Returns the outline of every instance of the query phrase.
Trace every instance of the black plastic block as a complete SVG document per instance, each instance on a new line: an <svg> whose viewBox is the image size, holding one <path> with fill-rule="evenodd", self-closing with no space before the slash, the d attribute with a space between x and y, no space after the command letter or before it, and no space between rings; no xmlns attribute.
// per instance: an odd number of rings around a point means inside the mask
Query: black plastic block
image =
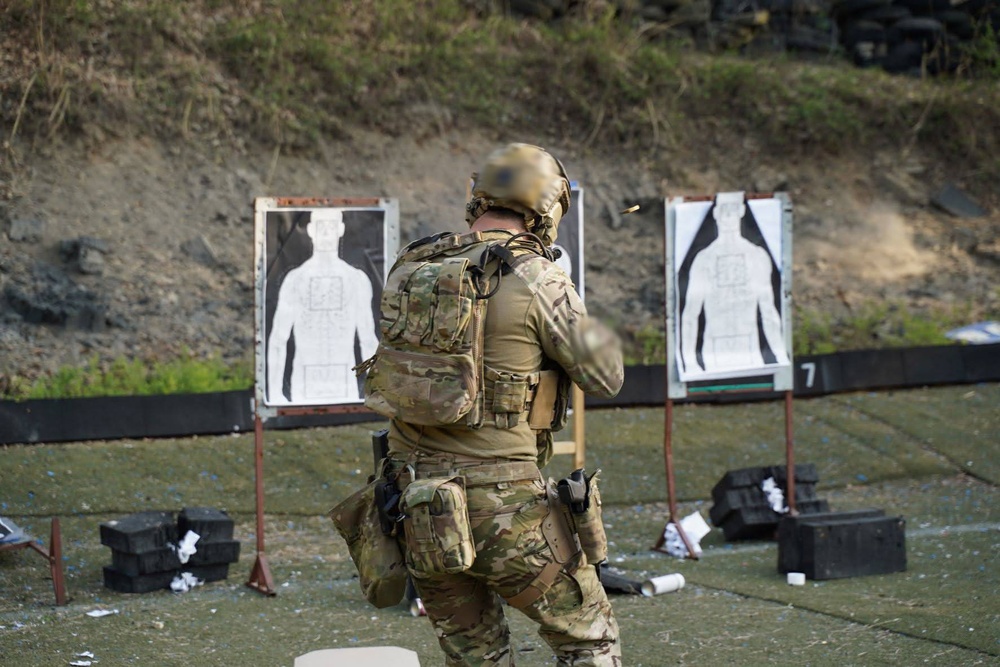
<svg viewBox="0 0 1000 667"><path fill-rule="evenodd" d="M712 492L713 499L717 502L723 497L726 491L740 488L753 487L759 487L763 481L768 476L766 467L754 467L742 469L727 471L717 484L713 487Z"/></svg>
<svg viewBox="0 0 1000 667"><path fill-rule="evenodd" d="M721 526L725 521L729 514L741 508L770 508L766 495L762 489L757 487L749 487L726 491L721 499L716 502L710 509L710 517L714 525ZM815 489L813 483L798 483L795 489L796 504L817 500ZM783 494L786 489L782 488Z"/></svg>
<svg viewBox="0 0 1000 667"><path fill-rule="evenodd" d="M178 533L182 538L189 530L199 535L199 545L204 543L228 541L233 540L234 528L234 521L223 511L215 508L196 507L182 509L178 517Z"/></svg>
<svg viewBox="0 0 1000 667"><path fill-rule="evenodd" d="M713 500L717 503L721 501L727 491L740 488L755 487L759 488L767 478L773 477L780 487L785 488L786 472L786 466L780 465L778 466L764 466L728 471L712 489ZM796 483L818 483L818 475L814 463L795 464L796 477Z"/></svg>
<svg viewBox="0 0 1000 667"><path fill-rule="evenodd" d="M229 563L222 563L220 564L189 566L183 566L178 572L189 572L196 577L204 582L212 582L226 579L228 577Z"/></svg>
<svg viewBox="0 0 1000 667"><path fill-rule="evenodd" d="M814 464L808 463L804 464L795 464L795 478L796 484L802 484L809 483L814 484L819 481L818 473ZM778 485L785 489L787 478L787 466L781 465L769 467L769 477L773 477Z"/></svg>
<svg viewBox="0 0 1000 667"><path fill-rule="evenodd" d="M884 510L873 508L866 508L857 510L800 515L795 517L789 516L782 517L779 522L777 537L779 545L778 558L778 572L783 573L800 571L803 560L802 533L802 524L807 521L813 524L824 523L842 523L860 519L884 516Z"/></svg>
<svg viewBox="0 0 1000 667"><path fill-rule="evenodd" d="M219 541L202 544L200 540L198 544L196 544L197 552L190 557L189 564L194 565L213 565L233 563L238 561L240 552L240 542L235 540Z"/></svg>
<svg viewBox="0 0 1000 667"><path fill-rule="evenodd" d="M901 517L876 516L810 517L797 517L797 521L779 533L783 539L779 542L779 571L792 571L803 572L809 580L822 580L906 571L905 520Z"/></svg>
<svg viewBox="0 0 1000 667"><path fill-rule="evenodd" d="M768 539L773 538L782 515L773 511L768 504L761 507L741 508L731 513L721 525L726 540L731 541L743 539ZM816 514L830 511L827 501L823 499L818 499L798 503L796 508L800 514Z"/></svg>
<svg viewBox="0 0 1000 667"><path fill-rule="evenodd" d="M169 587L171 582L176 574L177 570L131 576L124 573L111 566L104 566L103 570L105 587L124 593L144 593Z"/></svg>
<svg viewBox="0 0 1000 667"><path fill-rule="evenodd" d="M175 543L177 539L177 531L172 512L147 511L129 515L121 519L100 523L100 532L101 544L118 551L129 553L142 553L164 547L169 543Z"/></svg>
<svg viewBox="0 0 1000 667"><path fill-rule="evenodd" d="M206 583L228 578L229 563L223 564L192 566L185 566L176 570L130 576L118 570L113 566L104 566L103 570L105 587L116 591L126 593L144 593L156 590L169 589L174 578L183 572L189 572L194 576Z"/></svg>
<svg viewBox="0 0 1000 667"><path fill-rule="evenodd" d="M175 550L168 548L162 548L135 554L112 549L112 566L116 571L131 577L142 575L175 571L181 564Z"/></svg>
<svg viewBox="0 0 1000 667"><path fill-rule="evenodd" d="M197 551L191 555L186 565L180 562L175 549L167 547L138 554L133 554L112 550L112 566L118 571L131 576L177 570L186 566L211 565L238 562L240 550L240 542L233 540L202 544L200 540L195 546Z"/></svg>

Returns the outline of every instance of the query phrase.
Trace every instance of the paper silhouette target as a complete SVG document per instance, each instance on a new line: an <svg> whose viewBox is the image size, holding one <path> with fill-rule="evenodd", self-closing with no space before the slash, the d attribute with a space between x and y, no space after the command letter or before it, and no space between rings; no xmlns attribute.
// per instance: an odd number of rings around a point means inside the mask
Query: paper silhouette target
<svg viewBox="0 0 1000 667"><path fill-rule="evenodd" d="M671 202L669 214L673 215L673 229L668 260L668 270L674 273L674 353L678 379L683 382L744 377L774 373L790 366L790 337L788 333L788 305L783 295L784 245L791 242L784 237L783 202L777 198L747 200L742 192L718 193L712 201Z"/></svg>
<svg viewBox="0 0 1000 667"><path fill-rule="evenodd" d="M258 247L258 356L257 371L258 395L267 406L331 406L363 402L363 378L357 378L352 368L375 353L378 343L378 306L386 272L385 259L392 256L398 243L398 211L393 200L371 200L371 206L281 206L282 199L257 201Z"/></svg>

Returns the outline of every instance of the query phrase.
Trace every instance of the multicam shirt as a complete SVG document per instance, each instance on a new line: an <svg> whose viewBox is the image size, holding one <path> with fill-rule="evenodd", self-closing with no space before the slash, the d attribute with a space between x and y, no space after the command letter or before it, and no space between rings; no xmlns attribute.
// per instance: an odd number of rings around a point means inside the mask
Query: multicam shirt
<svg viewBox="0 0 1000 667"><path fill-rule="evenodd" d="M489 298L485 323L484 363L486 367L499 371L526 375L558 365L587 394L607 398L617 395L623 381L623 366L620 344L614 334L590 317L569 276L553 262L541 256L527 256L518 261L513 270L502 277L497 292ZM481 428L475 429L462 425L439 427L423 426L392 420L389 433L390 450L396 458L404 459L415 449L488 459L535 460L537 435L529 426L525 414L513 428L498 428L487 412L487 418ZM502 229L481 233L482 240L448 255L478 259L486 242L506 242L513 234ZM486 382L486 406L492 403L492 386Z"/></svg>

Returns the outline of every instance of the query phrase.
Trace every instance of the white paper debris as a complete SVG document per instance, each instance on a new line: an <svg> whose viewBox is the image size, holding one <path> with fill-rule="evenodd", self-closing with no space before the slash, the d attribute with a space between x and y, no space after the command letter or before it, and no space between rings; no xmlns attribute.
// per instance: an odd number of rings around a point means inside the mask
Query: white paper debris
<svg viewBox="0 0 1000 667"><path fill-rule="evenodd" d="M204 582L193 575L189 572L183 572L179 575L175 576L170 585L171 590L175 592L186 592L192 588L203 584Z"/></svg>
<svg viewBox="0 0 1000 667"><path fill-rule="evenodd" d="M89 651L85 651L80 653L75 654L75 657L89 658L93 658L96 656L91 652Z"/></svg>
<svg viewBox="0 0 1000 667"><path fill-rule="evenodd" d="M784 502L784 496L782 490L776 483L772 476L762 482L762 488L773 511L780 514L787 513L789 509Z"/></svg>
<svg viewBox="0 0 1000 667"><path fill-rule="evenodd" d="M699 543L701 539L712 530L699 513L696 512L680 520L680 524L694 551L694 555L700 557L702 553ZM674 523L670 521L666 526L664 533L665 542L664 547L667 553L679 558L684 558L688 556L688 550Z"/></svg>
<svg viewBox="0 0 1000 667"><path fill-rule="evenodd" d="M80 660L76 661L72 661L68 663L70 666L77 667L90 667L94 663L89 660Z"/></svg>
<svg viewBox="0 0 1000 667"><path fill-rule="evenodd" d="M97 618L120 613L117 609L109 610L98 609L100 610L93 610L86 613L87 616Z"/></svg>
<svg viewBox="0 0 1000 667"><path fill-rule="evenodd" d="M199 534L189 530L177 545L169 544L168 546L177 552L178 558L181 564L186 564L189 560L191 555L197 552L195 545L200 538Z"/></svg>

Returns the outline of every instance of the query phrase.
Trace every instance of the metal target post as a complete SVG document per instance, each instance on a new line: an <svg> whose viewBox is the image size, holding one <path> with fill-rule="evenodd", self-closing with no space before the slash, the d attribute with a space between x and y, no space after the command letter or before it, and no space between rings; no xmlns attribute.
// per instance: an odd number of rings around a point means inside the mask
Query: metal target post
<svg viewBox="0 0 1000 667"><path fill-rule="evenodd" d="M264 595L275 596L276 590L265 550L263 462L264 448L264 428L266 421L272 418L371 412L360 403L325 405L277 405L267 400L267 305L266 282L268 270L266 241L267 237L267 214L271 212L290 213L325 208L382 212L382 247L378 249L384 262L394 257L399 245L399 209L397 200L380 198L257 198L254 203L255 235L255 394L253 402L254 422L255 513L256 517L256 558L246 585ZM353 332L351 340L345 343L353 351L355 342ZM380 278L384 284L385 270L383 265Z"/></svg>
<svg viewBox="0 0 1000 667"><path fill-rule="evenodd" d="M792 361L790 302L791 288L791 268L792 206L786 193L746 194L747 204L755 200L770 199L777 200L780 211L780 239L776 237L771 242L781 241L781 295L783 342L789 363L770 370L763 366L758 373L741 372L729 378L716 373L712 380L696 381L682 381L676 355L678 351L677 319L679 315L678 287L674 276L680 268L674 255L677 227L676 209L678 205L691 202L712 203L713 197L673 198L666 207L665 226L667 243L666 264L666 382L667 392L664 417L664 456L669 512L668 524L673 524L686 548L688 558L698 558L678 518L672 442L674 400L694 394L714 394L783 391L784 402L786 467L786 492L790 514L796 516L793 426L793 393L794 375ZM665 552L666 530L663 530L652 549ZM693 244L693 235L685 240Z"/></svg>

